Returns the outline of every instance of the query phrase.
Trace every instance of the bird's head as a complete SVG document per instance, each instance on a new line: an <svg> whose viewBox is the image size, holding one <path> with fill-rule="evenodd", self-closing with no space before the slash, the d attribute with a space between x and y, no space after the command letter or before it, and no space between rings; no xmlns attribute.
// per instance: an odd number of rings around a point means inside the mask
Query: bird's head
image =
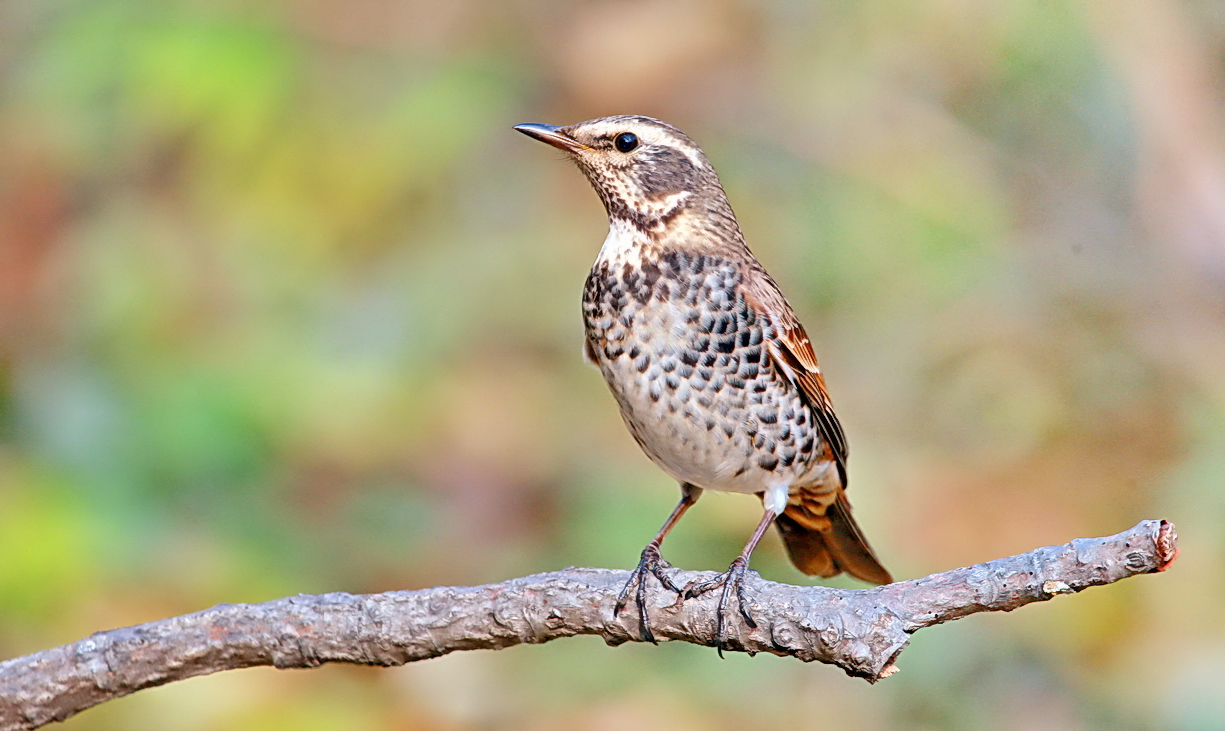
<svg viewBox="0 0 1225 731"><path fill-rule="evenodd" d="M726 205L723 191L713 168L699 147L681 131L663 121L641 116L614 116L595 119L563 127L535 123L518 125L515 130L565 151L584 173L605 205L611 219L625 221L644 231L659 231L684 211L708 207L713 203Z"/></svg>

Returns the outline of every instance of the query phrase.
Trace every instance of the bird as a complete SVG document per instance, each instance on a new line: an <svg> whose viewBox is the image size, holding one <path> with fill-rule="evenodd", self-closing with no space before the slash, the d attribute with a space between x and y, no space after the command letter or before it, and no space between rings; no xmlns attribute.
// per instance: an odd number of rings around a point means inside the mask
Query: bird
<svg viewBox="0 0 1225 731"><path fill-rule="evenodd" d="M587 178L607 211L610 229L584 285L582 307L585 326L584 358L601 370L631 435L649 458L680 484L681 500L642 554L613 607L618 616L633 597L643 640L655 642L647 610L647 580L652 575L680 601L720 590L713 644L722 656L734 610L749 627L756 627L743 591L751 553L772 524L777 527L791 562L804 574L830 578L843 572L874 585L893 582L854 520L846 495L848 443L833 408L811 341L775 281L749 249L715 169L698 145L678 128L652 117L620 114L563 126L534 123L517 125L513 129L564 152ZM705 490L758 495L764 508L759 524L728 570L711 579L678 587L667 574L660 544Z"/></svg>

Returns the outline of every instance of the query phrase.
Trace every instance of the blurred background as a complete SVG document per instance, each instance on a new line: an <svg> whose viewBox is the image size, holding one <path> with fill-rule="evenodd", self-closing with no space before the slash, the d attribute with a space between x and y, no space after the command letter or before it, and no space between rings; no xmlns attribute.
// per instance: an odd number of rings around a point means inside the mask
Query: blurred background
<svg viewBox="0 0 1225 731"><path fill-rule="evenodd" d="M931 0L865 4L843 0L555 2L50 0L0 3L0 658L71 642L95 631L233 603L328 591L366 592L481 583L573 565L629 568L677 499L676 486L638 452L597 372L581 363L580 288L607 229L599 200L561 155L510 130L518 122L569 123L618 112L659 116L689 132L717 165L752 248L781 284L813 338L851 445L851 496L866 532L896 577L910 578L1163 518L1177 523L1183 554L1171 570L1005 615L977 616L918 634L893 677L874 687L829 667L679 645L606 647L595 637L444 658L401 669L240 670L143 692L72 718L66 729L812 729L1225 729L1225 6L1215 0ZM688 569L725 569L760 516L756 499L709 493L670 538L664 554ZM769 579L803 583L772 533L753 563Z"/></svg>

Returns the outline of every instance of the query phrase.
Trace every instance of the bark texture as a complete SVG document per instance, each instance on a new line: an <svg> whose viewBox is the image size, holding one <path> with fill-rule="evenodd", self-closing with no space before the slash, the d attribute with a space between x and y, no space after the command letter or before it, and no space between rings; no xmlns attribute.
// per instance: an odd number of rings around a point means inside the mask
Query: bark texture
<svg viewBox="0 0 1225 731"><path fill-rule="evenodd" d="M94 634L78 642L0 663L0 731L34 728L65 719L91 706L149 687L228 669L267 665L283 668L308 668L331 662L392 666L462 650L495 649L583 634L600 635L610 646L640 639L636 613L629 608L614 618L612 604L629 575L627 571L573 568L476 587L445 587L367 595L338 593L289 597L260 604L221 605L196 613ZM917 630L978 612L1003 611L1137 575L1165 570L1178 554L1173 524L1152 519L1111 537L1081 539L1007 558L865 590L779 584L751 574L745 583L757 629L738 624L729 629L729 649L786 655L835 665L872 683L896 671L895 660ZM652 582L650 616L656 638L711 645L714 637L717 592L681 602ZM711 577L711 573L673 570L677 585Z"/></svg>

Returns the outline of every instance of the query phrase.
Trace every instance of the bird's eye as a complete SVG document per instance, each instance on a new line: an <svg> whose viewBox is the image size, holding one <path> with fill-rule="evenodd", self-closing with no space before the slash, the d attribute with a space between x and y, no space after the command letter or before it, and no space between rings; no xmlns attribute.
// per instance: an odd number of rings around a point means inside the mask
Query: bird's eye
<svg viewBox="0 0 1225 731"><path fill-rule="evenodd" d="M639 141L636 135L627 132L617 135L614 140L614 144L617 150L623 153L627 153L633 150L639 145Z"/></svg>

